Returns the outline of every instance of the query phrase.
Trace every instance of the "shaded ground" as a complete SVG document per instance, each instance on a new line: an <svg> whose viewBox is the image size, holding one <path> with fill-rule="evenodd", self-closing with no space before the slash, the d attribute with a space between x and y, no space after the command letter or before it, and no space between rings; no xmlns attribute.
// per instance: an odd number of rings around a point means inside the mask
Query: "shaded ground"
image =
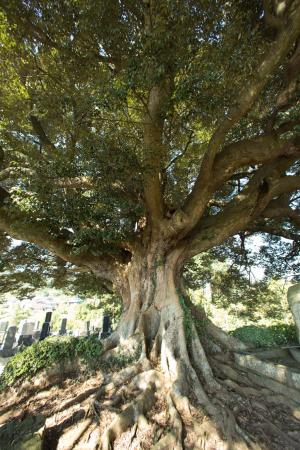
<svg viewBox="0 0 300 450"><path fill-rule="evenodd" d="M121 371L104 375L101 371L87 379L82 375L76 378L64 380L59 384L33 393L28 385L21 395L11 390L0 395L0 450L18 449L23 450L49 449L70 450L96 449L101 436L116 417L140 392L131 386L128 372L136 373L136 369L132 366ZM269 450L293 450L300 449L300 408L294 407L288 401L284 405L282 396L277 395L266 389L252 389L242 382L248 374L240 372L241 380L238 385L223 374L221 370L217 370L216 374L220 382L229 390L231 397L231 408L239 426L244 429L256 445L256 449ZM154 447L163 434L168 432L170 415L166 399L168 392L160 391L152 408L131 427L117 438L112 447L116 450L146 450ZM210 438L205 442L198 440L198 427L203 432L203 427L210 428L210 420L195 404L191 398L193 406L188 414L181 414L184 429L183 436L184 448L188 450L196 449L225 450ZM213 401L217 404L221 400L216 398ZM230 448L239 448L237 445Z"/></svg>

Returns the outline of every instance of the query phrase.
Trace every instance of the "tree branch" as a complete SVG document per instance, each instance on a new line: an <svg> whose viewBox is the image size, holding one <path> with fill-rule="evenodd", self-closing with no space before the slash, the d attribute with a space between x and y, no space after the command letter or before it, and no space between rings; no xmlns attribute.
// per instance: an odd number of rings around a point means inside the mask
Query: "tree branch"
<svg viewBox="0 0 300 450"><path fill-rule="evenodd" d="M207 202L207 189L216 155L223 143L227 134L237 122L249 112L261 92L268 82L271 75L295 42L300 33L300 1L298 0L294 4L294 9L291 13L286 26L279 34L266 56L256 71L256 75L240 95L236 106L232 107L227 115L218 126L211 139L203 159L199 173L193 189L185 204L184 209L186 219L183 224L186 233L192 229L197 223L205 210Z"/></svg>
<svg viewBox="0 0 300 450"><path fill-rule="evenodd" d="M74 249L67 241L66 237L54 236L44 224L37 221L28 221L28 219L23 213L13 213L4 207L0 207L0 230L17 239L33 243L47 249L64 260L70 262L74 265L88 267L94 273L105 280L112 281L116 275L117 268L121 263L121 261L117 261L111 257L106 255L97 256L87 253L75 254Z"/></svg>
<svg viewBox="0 0 300 450"><path fill-rule="evenodd" d="M149 94L148 109L145 116L144 124L144 191L145 201L149 211L151 220L154 227L162 219L164 211L164 206L162 193L160 176L161 170L161 162L164 152L164 148L162 140L165 115L164 109L171 90L171 84L170 80L166 80L159 85L153 86Z"/></svg>
<svg viewBox="0 0 300 450"><path fill-rule="evenodd" d="M231 178L239 168L253 165L262 164L273 160L281 156L290 157L294 155L300 155L300 144L297 139L292 139L285 141L280 141L275 133L269 133L252 139L241 141L228 145L216 156L211 179L211 183L214 189L218 188L223 182Z"/></svg>
<svg viewBox="0 0 300 450"><path fill-rule="evenodd" d="M300 175L295 175L293 176L286 176L281 178L277 181L275 182L271 192L273 196L273 197L277 197L285 193L287 193L295 191L299 189L300 189Z"/></svg>
<svg viewBox="0 0 300 450"><path fill-rule="evenodd" d="M275 29L280 30L284 26L284 22L283 18L278 16L273 13L270 2L269 0L263 0L264 11L265 21L268 26Z"/></svg>
<svg viewBox="0 0 300 450"><path fill-rule="evenodd" d="M291 58L287 66L284 76L284 85L282 90L277 97L276 104L276 109L273 114L276 118L276 114L285 107L290 105L290 104L296 95L297 99L297 79L299 75L300 67L300 39L294 53ZM298 97L299 99L299 92Z"/></svg>
<svg viewBox="0 0 300 450"><path fill-rule="evenodd" d="M170 160L170 161L163 170L165 173L169 168L170 166L174 164L177 160L185 155L192 141L192 139L194 132L193 130L190 130L189 136L184 148L181 153L180 153Z"/></svg>
<svg viewBox="0 0 300 450"><path fill-rule="evenodd" d="M300 234L298 234L290 230L285 230L287 229L282 228L281 224L275 225L277 224L269 224L262 222L258 221L260 222L254 224L246 228L252 233L265 233L276 236L280 237L297 242L300 242Z"/></svg>
<svg viewBox="0 0 300 450"><path fill-rule="evenodd" d="M250 223L255 221L263 214L267 207L273 199L281 195L295 190L300 188L300 176L288 176L282 177L282 173L284 173L294 160L293 158L278 158L278 160L272 161L268 166L263 166L257 170L255 174L246 186L241 193L240 193L224 207L222 211L216 215L207 216L202 218L195 229L180 242L179 246L185 247L182 258L186 260L199 253L220 244L233 235L246 229ZM267 185L265 189L265 182Z"/></svg>
<svg viewBox="0 0 300 450"><path fill-rule="evenodd" d="M298 212L290 207L289 206L286 202L282 202L281 199L279 199L271 201L267 208L265 209L261 215L263 217L272 219L277 218L289 218L293 225L294 225L300 229L300 211Z"/></svg>

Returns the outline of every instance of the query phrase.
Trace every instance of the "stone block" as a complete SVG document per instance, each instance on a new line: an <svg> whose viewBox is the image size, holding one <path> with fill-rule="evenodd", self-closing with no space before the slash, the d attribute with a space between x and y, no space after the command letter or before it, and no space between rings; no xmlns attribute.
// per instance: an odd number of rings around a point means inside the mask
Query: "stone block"
<svg viewBox="0 0 300 450"><path fill-rule="evenodd" d="M300 344L300 283L297 283L289 288L287 294L288 303L294 318L295 323L297 330L298 340Z"/></svg>

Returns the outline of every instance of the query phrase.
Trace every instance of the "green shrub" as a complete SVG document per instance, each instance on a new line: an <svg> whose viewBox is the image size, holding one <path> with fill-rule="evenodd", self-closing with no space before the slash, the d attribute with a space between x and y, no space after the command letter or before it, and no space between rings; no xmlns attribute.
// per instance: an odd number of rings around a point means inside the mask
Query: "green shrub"
<svg viewBox="0 0 300 450"><path fill-rule="evenodd" d="M71 360L77 357L89 368L95 368L102 351L102 345L95 335L88 338L62 337L51 337L41 342L35 343L21 352L12 357L5 367L3 372L0 377L0 391L12 385L17 381L22 381L31 377L41 370L49 367L56 363L65 360Z"/></svg>
<svg viewBox="0 0 300 450"><path fill-rule="evenodd" d="M297 343L297 334L295 325L282 324L278 324L266 327L251 325L238 328L230 333L235 337L248 344L250 344L256 347L270 347L278 345L283 345Z"/></svg>

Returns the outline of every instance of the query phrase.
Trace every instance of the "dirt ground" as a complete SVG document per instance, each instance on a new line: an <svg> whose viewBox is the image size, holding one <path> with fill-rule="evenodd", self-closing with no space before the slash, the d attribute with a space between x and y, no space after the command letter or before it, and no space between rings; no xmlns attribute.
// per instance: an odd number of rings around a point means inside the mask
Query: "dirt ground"
<svg viewBox="0 0 300 450"><path fill-rule="evenodd" d="M110 390L110 385L117 373L104 374L100 371L90 376L82 375L62 381L58 384L39 390L30 388L30 383L25 386L21 393L11 389L0 395L0 450L6 450L72 450L96 449L101 436L109 425L138 393L129 391L127 382ZM300 450L300 410L282 402L282 397L271 394L262 388L260 396L257 391L245 388L243 392L231 381L219 374L219 380L231 393L232 402L230 406L239 426L246 431L256 445L256 450ZM114 450L147 450L153 448L163 434L169 431L169 414L166 401L167 393L161 392L157 396L154 405L147 414L143 423L138 423L123 433L115 441L113 446ZM209 418L194 405L190 417L183 415L183 445L186 450L199 449L224 450L212 441L199 442L197 436L197 427L210 426ZM99 400L95 402L99 387L108 386Z"/></svg>

